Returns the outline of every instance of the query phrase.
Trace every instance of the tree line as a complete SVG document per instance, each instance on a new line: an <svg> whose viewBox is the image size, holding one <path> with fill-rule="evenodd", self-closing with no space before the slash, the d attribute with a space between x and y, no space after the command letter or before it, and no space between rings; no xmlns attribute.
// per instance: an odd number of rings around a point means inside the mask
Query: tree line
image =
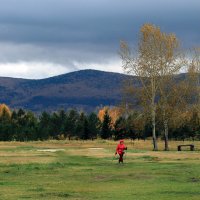
<svg viewBox="0 0 200 200"><path fill-rule="evenodd" d="M53 113L43 112L38 116L32 112L21 109L14 111L10 111L7 106L0 109L0 141L30 141L54 139L62 140L65 139L88 140L92 140L97 138L118 140L123 138L136 139L141 139L145 140L151 136L152 129L151 125L144 115L140 112L133 112L128 115L122 113L115 119L109 115L109 108L105 108L102 119L100 119L99 114L93 113L87 114L73 110L66 111L62 110ZM169 139L182 140L188 139L195 140L200 140L200 119L197 110L193 109L188 113L182 113L174 125L170 124ZM160 125L158 124L156 131L158 132L158 136L163 140L164 136Z"/></svg>

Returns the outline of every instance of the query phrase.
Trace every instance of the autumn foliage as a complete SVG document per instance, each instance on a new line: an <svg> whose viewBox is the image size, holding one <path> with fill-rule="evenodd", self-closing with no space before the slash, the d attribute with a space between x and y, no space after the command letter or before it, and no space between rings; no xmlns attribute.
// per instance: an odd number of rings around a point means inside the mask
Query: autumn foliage
<svg viewBox="0 0 200 200"><path fill-rule="evenodd" d="M122 114L123 113L122 108L118 107L110 107L112 108L108 107L103 107L103 108L99 110L98 114L98 118L99 118L101 122L103 122L104 116L107 110L109 117L110 115L111 121L111 126L113 127L117 120Z"/></svg>
<svg viewBox="0 0 200 200"><path fill-rule="evenodd" d="M11 112L9 108L6 104L0 104L0 117L4 114L8 114L6 115L11 116Z"/></svg>

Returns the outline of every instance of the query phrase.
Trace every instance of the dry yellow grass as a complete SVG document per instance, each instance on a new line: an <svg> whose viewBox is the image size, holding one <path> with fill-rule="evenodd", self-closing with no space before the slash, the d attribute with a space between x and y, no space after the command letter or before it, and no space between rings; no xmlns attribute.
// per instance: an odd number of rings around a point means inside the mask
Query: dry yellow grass
<svg viewBox="0 0 200 200"><path fill-rule="evenodd" d="M55 160L55 156L52 155L52 154L45 152L46 153L31 152L33 151L29 152L28 150L26 151L21 152L15 151L17 152L11 152L1 151L0 154L0 163L7 164L18 164L35 163L46 163L53 162Z"/></svg>
<svg viewBox="0 0 200 200"><path fill-rule="evenodd" d="M64 149L66 154L71 155L88 156L101 158L102 157L113 157L114 155L116 144L119 142L113 141L94 140L96 141L61 141L27 142L0 142L0 163L5 163L9 164L14 163L47 163L55 161L56 157L56 152L50 152L46 151L42 152L37 150L48 149ZM143 140L137 141L126 140L125 142L128 147L127 157L129 158L129 161L136 159L152 157L154 159L161 162L165 162L182 161L191 160L200 161L200 154L198 150L200 147L200 142L198 141L193 142L189 141L185 142L179 141L170 141L170 149L173 150L168 152L160 151L156 152L152 151L152 140L141 141ZM197 151L192 152L188 151L182 151L180 152L176 151L177 145L182 144L190 144L190 143L194 144ZM159 141L158 144L160 150L164 149L163 148L163 141Z"/></svg>

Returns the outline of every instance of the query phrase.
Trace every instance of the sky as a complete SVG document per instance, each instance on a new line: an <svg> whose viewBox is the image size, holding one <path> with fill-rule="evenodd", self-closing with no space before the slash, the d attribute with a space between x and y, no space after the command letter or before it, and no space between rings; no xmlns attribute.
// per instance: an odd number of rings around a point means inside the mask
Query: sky
<svg viewBox="0 0 200 200"><path fill-rule="evenodd" d="M0 0L0 76L22 78L39 79L84 69L93 69L123 73L121 60L119 54L119 46L120 40L126 40L133 48L137 47L140 27L145 23L151 23L160 27L162 31L169 33L175 33L184 48L190 48L200 46L200 0Z"/></svg>

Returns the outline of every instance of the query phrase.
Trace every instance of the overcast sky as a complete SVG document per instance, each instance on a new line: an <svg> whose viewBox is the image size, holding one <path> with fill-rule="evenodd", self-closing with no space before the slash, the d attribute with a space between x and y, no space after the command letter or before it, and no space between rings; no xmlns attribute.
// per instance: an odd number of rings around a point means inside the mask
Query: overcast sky
<svg viewBox="0 0 200 200"><path fill-rule="evenodd" d="M42 78L82 69L94 69L117 72L122 72L121 65L121 61L118 54L120 40L126 40L133 46L137 44L138 36L140 27L145 23L152 23L160 27L162 31L175 33L186 49L195 46L200 46L200 0L0 0L0 76L31 78Z"/></svg>

